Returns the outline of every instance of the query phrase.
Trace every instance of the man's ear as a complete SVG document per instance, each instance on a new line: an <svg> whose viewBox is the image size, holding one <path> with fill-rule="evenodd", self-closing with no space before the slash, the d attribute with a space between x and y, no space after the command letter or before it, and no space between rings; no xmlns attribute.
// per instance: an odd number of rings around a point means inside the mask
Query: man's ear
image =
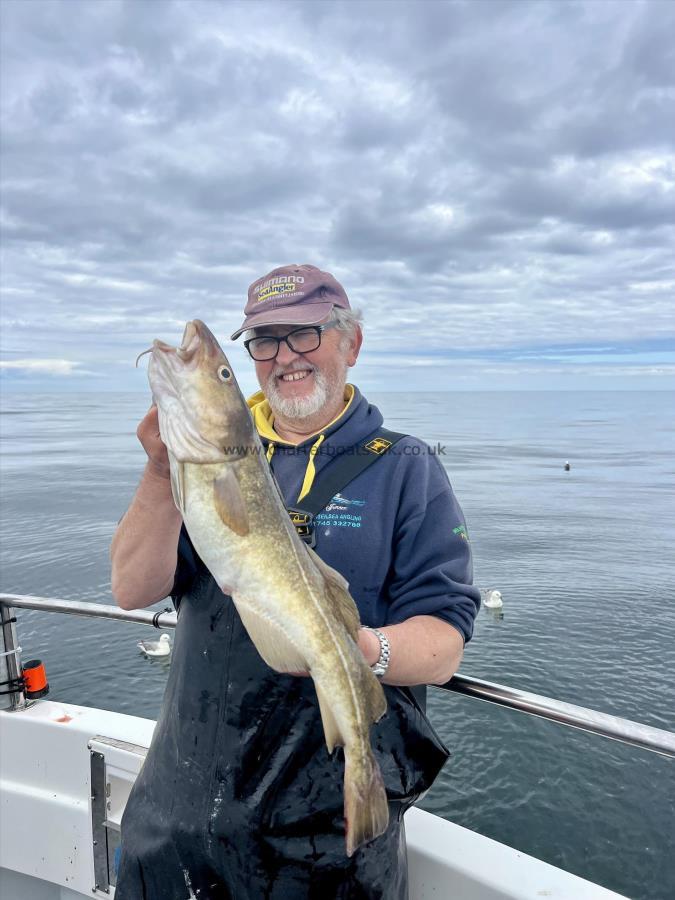
<svg viewBox="0 0 675 900"><path fill-rule="evenodd" d="M353 334L350 338L350 342L346 360L349 367L353 367L357 360L361 347L363 339L362 329L359 325L355 325Z"/></svg>

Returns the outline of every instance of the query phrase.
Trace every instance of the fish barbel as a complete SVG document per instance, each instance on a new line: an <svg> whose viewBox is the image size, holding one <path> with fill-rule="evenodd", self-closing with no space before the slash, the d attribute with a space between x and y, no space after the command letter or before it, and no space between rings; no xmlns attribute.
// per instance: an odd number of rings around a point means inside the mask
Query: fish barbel
<svg viewBox="0 0 675 900"><path fill-rule="evenodd" d="M308 672L314 681L328 751L344 746L344 808L347 855L351 856L357 847L383 833L388 823L387 800L381 774L370 745L369 728L387 711L384 691L357 646L359 615L344 578L309 549L297 535L272 475L250 413L225 354L205 324L198 320L187 323L180 348L154 340L148 374L159 416L160 434L168 450L174 499L197 552L224 593L230 595L257 650L268 665L280 673Z"/></svg>

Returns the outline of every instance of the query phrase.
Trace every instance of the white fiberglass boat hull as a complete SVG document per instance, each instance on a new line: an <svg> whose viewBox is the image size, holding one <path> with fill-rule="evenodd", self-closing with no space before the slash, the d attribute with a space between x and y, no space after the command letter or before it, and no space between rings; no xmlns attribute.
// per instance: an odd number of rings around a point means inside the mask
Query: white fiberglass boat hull
<svg viewBox="0 0 675 900"><path fill-rule="evenodd" d="M127 715L40 700L24 711L0 712L0 896L5 900L78 900L83 897L114 897L114 888L95 890L102 871L112 873L119 823L130 788L142 764L153 733L154 721ZM542 900L622 900L617 894L421 810L413 809L405 816L410 874L410 900ZM96 798L93 802L97 844L92 824L92 791ZM100 772L103 790L95 789Z"/></svg>

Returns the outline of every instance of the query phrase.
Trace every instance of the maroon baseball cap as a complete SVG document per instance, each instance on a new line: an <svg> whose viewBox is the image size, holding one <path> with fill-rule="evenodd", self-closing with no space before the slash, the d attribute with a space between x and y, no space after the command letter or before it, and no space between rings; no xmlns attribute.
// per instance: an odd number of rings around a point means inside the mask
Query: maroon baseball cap
<svg viewBox="0 0 675 900"><path fill-rule="evenodd" d="M303 325L317 324L327 318L334 306L350 310L349 300L343 288L332 275L308 264L279 267L251 284L248 290L248 299L244 312L246 317L241 327L232 334L231 339L235 340L245 331L259 326L276 324Z"/></svg>

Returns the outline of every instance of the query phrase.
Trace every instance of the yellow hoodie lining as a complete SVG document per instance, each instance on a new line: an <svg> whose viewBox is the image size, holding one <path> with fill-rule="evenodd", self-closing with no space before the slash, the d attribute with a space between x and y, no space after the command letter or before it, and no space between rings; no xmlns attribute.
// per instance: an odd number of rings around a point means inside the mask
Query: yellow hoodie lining
<svg viewBox="0 0 675 900"><path fill-rule="evenodd" d="M298 503L309 493L315 477L315 467L314 458L318 449L325 438L325 434L321 434L317 440L312 446L309 453L309 458L304 477L300 493L298 496Z"/></svg>
<svg viewBox="0 0 675 900"><path fill-rule="evenodd" d="M288 446L298 446L292 442L282 439L273 428L274 417L268 402L265 398L263 391L258 391L247 400L258 433L269 441L266 455L267 461L270 462L275 451L275 444L284 444ZM335 418L324 427L321 432L316 432L319 436L310 449L308 461L302 485L297 502L301 501L310 491L316 474L314 458L321 444L325 438L325 432L341 418L349 408L355 394L354 385L346 384L344 394L345 406Z"/></svg>

